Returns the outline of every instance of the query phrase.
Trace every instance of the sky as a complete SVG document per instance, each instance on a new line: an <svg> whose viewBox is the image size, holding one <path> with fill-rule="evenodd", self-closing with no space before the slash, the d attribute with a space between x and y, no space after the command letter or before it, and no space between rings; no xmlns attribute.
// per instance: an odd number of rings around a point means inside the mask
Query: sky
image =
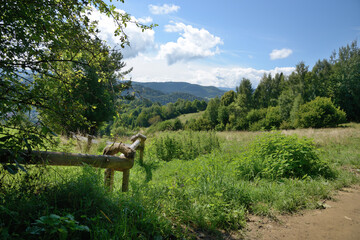
<svg viewBox="0 0 360 240"><path fill-rule="evenodd" d="M264 74L274 74L282 72L286 75L290 74L298 63L302 61L312 69L317 60L328 59L333 52L355 40L360 41L360 0L226 0L220 1L206 0L175 0L171 1L155 0L127 0L123 3L114 1L110 2L121 12L125 11L131 14L133 20L145 24L159 24L155 28L142 32L133 24L129 24L125 30L131 45L122 50L127 67L133 67L133 71L126 77L138 82L186 82L209 86L232 88L238 86L243 78L247 78L251 80L253 87L257 86ZM112 35L115 26L112 20L95 11L92 17L99 21L100 36L110 44L114 46L121 41Z"/></svg>

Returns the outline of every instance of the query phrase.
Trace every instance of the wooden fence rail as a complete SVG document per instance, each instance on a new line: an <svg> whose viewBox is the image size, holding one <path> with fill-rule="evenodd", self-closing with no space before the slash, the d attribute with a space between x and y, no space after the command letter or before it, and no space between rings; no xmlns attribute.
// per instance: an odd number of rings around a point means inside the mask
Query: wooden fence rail
<svg viewBox="0 0 360 240"><path fill-rule="evenodd" d="M111 191L113 187L115 171L122 171L123 173L122 192L128 191L130 169L133 167L136 150L139 150L141 163L143 160L143 154L146 137L140 133L131 137L132 144L128 146L122 143L114 143L104 148L103 155L76 154L72 153L53 152L41 151L33 151L30 153L27 151L20 152L26 163L33 164L45 164L59 166L80 166L84 164L99 168L106 168L105 173L105 186ZM0 163L11 163L13 157L9 151L5 149L0 149ZM119 156L113 156L119 152L123 153Z"/></svg>

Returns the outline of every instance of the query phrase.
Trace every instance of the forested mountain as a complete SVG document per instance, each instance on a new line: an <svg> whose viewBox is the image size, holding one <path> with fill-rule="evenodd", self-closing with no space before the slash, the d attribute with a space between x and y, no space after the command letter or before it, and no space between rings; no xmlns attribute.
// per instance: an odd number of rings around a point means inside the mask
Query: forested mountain
<svg viewBox="0 0 360 240"><path fill-rule="evenodd" d="M137 82L133 82L133 85L138 85L149 88L169 94L170 93L185 93L193 95L197 97L208 99L216 97L216 96L220 97L226 92L215 87L209 86L203 86L195 84L192 84L184 82L149 82L145 83Z"/></svg>
<svg viewBox="0 0 360 240"><path fill-rule="evenodd" d="M133 92L135 93L135 97L141 99L145 99L150 100L150 101L155 103L156 102L160 103L161 105L165 105L169 103L175 103L178 99L182 99L190 101L192 101L196 99L201 101L206 99L205 98L199 97L192 94L187 93L183 92L175 92L167 93L147 87L137 83L133 83L132 86Z"/></svg>

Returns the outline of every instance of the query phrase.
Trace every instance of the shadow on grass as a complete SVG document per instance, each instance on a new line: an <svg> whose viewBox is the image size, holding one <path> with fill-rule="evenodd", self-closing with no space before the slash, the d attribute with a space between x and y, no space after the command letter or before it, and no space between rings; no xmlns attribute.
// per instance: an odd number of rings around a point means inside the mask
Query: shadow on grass
<svg viewBox="0 0 360 240"><path fill-rule="evenodd" d="M146 162L142 161L139 161L140 168L141 166L145 171L145 183L147 183L151 181L152 180L152 176L153 176L152 172L158 168L157 164L155 162L151 161L147 162L146 160Z"/></svg>

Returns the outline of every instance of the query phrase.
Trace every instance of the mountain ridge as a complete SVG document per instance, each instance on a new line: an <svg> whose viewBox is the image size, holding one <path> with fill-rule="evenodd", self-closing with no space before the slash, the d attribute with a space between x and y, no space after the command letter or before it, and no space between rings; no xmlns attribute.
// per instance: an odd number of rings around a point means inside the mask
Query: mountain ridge
<svg viewBox="0 0 360 240"><path fill-rule="evenodd" d="M202 98L206 99L210 99L216 97L216 96L221 97L226 91L220 89L216 87L210 86L202 86L197 84L193 84L185 82L133 82L132 81L133 85L138 85L168 94L177 93L184 93L193 95L193 96Z"/></svg>
<svg viewBox="0 0 360 240"><path fill-rule="evenodd" d="M193 101L196 99L200 101L203 100L207 100L204 98L198 97L194 95L187 93L182 92L178 92L164 93L164 92L133 83L132 88L134 92L136 97L146 99L151 101L152 102L158 102L162 105L165 105L170 102L175 103L178 99L182 99L186 100Z"/></svg>

